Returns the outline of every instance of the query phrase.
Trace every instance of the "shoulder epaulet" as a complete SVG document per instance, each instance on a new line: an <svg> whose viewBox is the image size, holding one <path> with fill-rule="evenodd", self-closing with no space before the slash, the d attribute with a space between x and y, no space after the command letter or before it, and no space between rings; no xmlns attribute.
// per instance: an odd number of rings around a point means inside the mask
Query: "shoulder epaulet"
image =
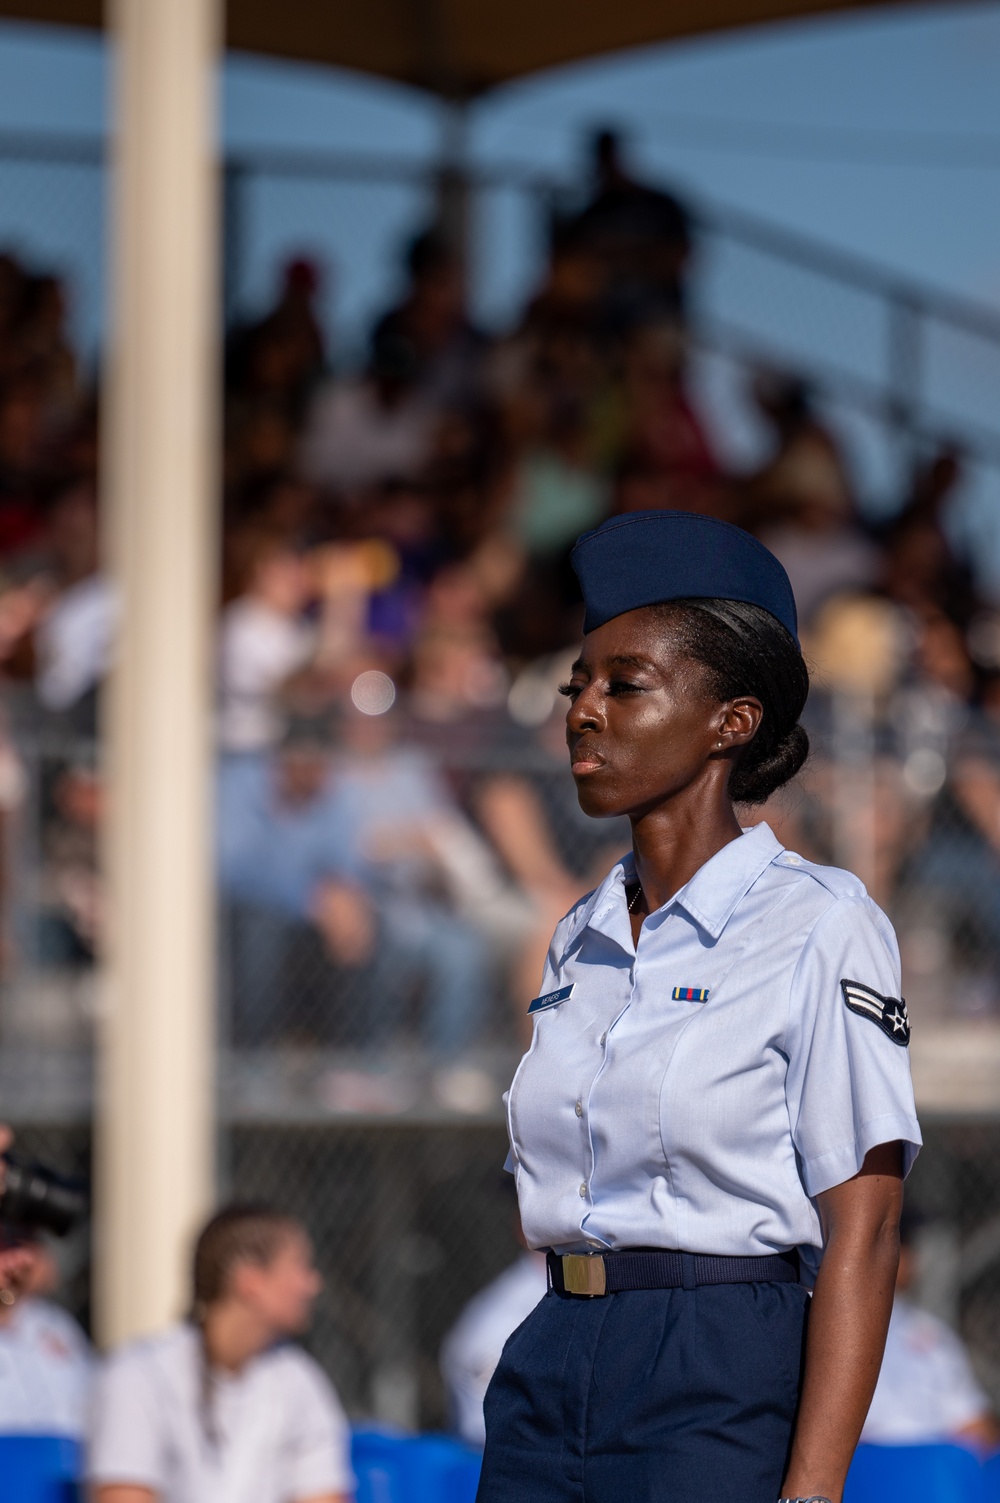
<svg viewBox="0 0 1000 1503"><path fill-rule="evenodd" d="M836 897L862 899L868 896L866 887L856 875L844 869L811 862L791 851L784 851L775 860L774 864L784 869L794 870L815 882Z"/></svg>

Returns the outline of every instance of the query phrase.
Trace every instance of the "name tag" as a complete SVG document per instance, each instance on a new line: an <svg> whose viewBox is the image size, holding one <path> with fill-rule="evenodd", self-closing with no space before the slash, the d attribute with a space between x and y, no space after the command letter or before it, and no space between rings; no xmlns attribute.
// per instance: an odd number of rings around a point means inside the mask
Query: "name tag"
<svg viewBox="0 0 1000 1503"><path fill-rule="evenodd" d="M533 1014L554 1006L568 999L572 994L575 988L574 982L557 990L537 997L531 1001L528 1010L528 1014Z"/></svg>

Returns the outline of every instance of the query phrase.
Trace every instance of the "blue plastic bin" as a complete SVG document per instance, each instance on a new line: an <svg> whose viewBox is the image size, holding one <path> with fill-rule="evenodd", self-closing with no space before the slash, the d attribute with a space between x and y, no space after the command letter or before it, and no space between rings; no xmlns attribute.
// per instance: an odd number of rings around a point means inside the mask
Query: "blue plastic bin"
<svg viewBox="0 0 1000 1503"><path fill-rule="evenodd" d="M79 1443L66 1437L0 1435L0 1497L4 1503L75 1503L80 1495L77 1485L82 1471L82 1452Z"/></svg>
<svg viewBox="0 0 1000 1503"><path fill-rule="evenodd" d="M984 1462L983 1469L984 1487L987 1503L1000 1503L1000 1451L988 1457Z"/></svg>
<svg viewBox="0 0 1000 1503"><path fill-rule="evenodd" d="M982 1463L970 1450L951 1444L901 1446L864 1444L859 1446L851 1466L844 1495L844 1503L986 1503L988 1496L993 1503L1000 1494L991 1497Z"/></svg>
<svg viewBox="0 0 1000 1503"><path fill-rule="evenodd" d="M440 1435L406 1436L373 1429L358 1429L353 1434L352 1459L358 1481L357 1503L474 1503L481 1465L481 1454L450 1437Z"/></svg>

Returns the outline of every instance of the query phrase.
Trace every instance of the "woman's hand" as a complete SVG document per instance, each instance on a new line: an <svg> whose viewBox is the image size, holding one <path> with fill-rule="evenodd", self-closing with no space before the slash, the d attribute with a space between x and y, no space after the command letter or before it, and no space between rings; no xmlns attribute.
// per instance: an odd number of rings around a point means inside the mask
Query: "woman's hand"
<svg viewBox="0 0 1000 1503"><path fill-rule="evenodd" d="M817 1197L824 1235L825 1250L809 1313L804 1383L789 1466L782 1489L783 1498L821 1496L840 1503L847 1472L865 1420L879 1374L891 1310L899 1255L898 1226L902 1200L902 1147L897 1141L871 1149L857 1176Z"/></svg>

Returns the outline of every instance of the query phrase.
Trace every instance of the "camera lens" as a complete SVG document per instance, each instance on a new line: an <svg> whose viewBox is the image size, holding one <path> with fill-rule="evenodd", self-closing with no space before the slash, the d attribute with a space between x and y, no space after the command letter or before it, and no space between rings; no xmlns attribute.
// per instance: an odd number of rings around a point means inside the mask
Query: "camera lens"
<svg viewBox="0 0 1000 1503"><path fill-rule="evenodd" d="M6 1188L0 1199L0 1219L9 1223L47 1231L62 1236L86 1213L88 1202L86 1192L80 1183L57 1174L43 1165L25 1162L13 1156L6 1156Z"/></svg>

